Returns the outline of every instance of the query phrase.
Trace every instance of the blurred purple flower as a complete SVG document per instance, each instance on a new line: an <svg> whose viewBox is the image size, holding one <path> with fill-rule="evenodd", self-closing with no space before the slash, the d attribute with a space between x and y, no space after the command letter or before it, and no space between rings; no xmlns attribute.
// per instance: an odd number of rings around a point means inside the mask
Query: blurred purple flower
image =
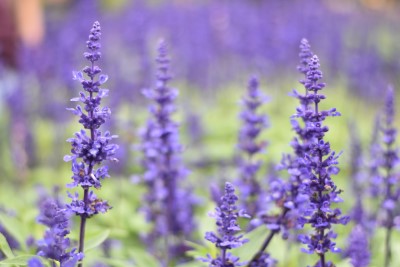
<svg viewBox="0 0 400 267"><path fill-rule="evenodd" d="M148 191L144 197L144 204L143 208L147 220L155 223L151 233L147 235L146 240L152 252L157 254L165 266L169 262L183 257L185 250L180 243L185 239L189 239L196 225L193 217L196 200L193 196L191 189L185 188L184 179L189 172L183 165L180 156L182 149L179 139L179 125L173 121L172 116L176 109L174 103L179 91L168 86L168 82L171 78L169 71L169 61L166 44L162 41L159 45L157 61L158 65L156 88L152 89L147 89L142 92L147 98L154 101L149 110L151 114L146 126L141 132L142 142L141 149L144 156L142 164L145 169L143 179ZM166 247L158 248L159 240L165 240ZM164 258L165 253L169 254L169 259ZM171 237L175 235L174 242Z"/></svg>
<svg viewBox="0 0 400 267"><path fill-rule="evenodd" d="M263 114L259 114L258 110L261 106L266 101L266 97L262 93L259 88L258 78L252 77L248 83L246 95L241 100L242 108L240 115L241 122L242 124L239 133L238 141L239 157L238 165L239 171L239 177L236 182L238 188L240 188L240 199L241 207L247 211L249 215L253 217L264 211L263 201L264 197L262 195L263 190L257 178L257 173L261 166L261 161L256 159L257 154L261 153L267 145L265 141L258 141L257 139L268 124L267 116Z"/></svg>
<svg viewBox="0 0 400 267"><path fill-rule="evenodd" d="M362 226L357 224L352 230L349 236L348 241L348 248L344 252L343 256L350 258L351 264L355 267L365 267L369 266L371 259L368 236L369 235Z"/></svg>

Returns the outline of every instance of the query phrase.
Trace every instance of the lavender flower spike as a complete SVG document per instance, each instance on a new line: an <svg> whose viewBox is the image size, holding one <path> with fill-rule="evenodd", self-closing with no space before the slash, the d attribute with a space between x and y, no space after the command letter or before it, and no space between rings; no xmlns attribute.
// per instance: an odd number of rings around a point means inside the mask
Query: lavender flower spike
<svg viewBox="0 0 400 267"><path fill-rule="evenodd" d="M71 151L72 155L68 155L64 157L64 161L72 161L73 182L68 186L73 187L80 186L84 191L83 199L81 201L77 192L73 197L70 193L69 195L72 201L67 207L69 211L81 217L80 233L79 240L79 253L84 252L84 242L86 219L96 214L106 212L110 207L107 202L100 199L89 189L93 187L97 189L101 187L101 181L108 176L108 166L100 166L104 160L108 160L117 161L114 155L118 146L111 143L112 139L118 137L107 132L102 133L99 129L110 116L111 112L109 108L105 107L100 107L101 100L108 95L108 89L100 88L108 79L108 75L100 74L102 70L95 63L101 58L101 54L99 50L101 46L99 42L101 34L100 24L95 22L90 32L89 39L87 43L88 52L84 52L84 57L90 62L89 66L84 67L81 72L73 72L73 78L81 83L83 90L79 97L71 99L71 101L83 103L83 108L79 105L74 108L67 109L79 117L79 121L84 128L75 134L75 137L68 139L72 147ZM82 263L79 263L79 267L82 267ZM85 73L88 78L84 78Z"/></svg>
<svg viewBox="0 0 400 267"><path fill-rule="evenodd" d="M383 140L384 146L382 150L383 154L383 160L381 166L380 166L384 173L383 179L384 183L383 194L384 198L382 202L382 209L384 212L384 217L381 223L384 228L386 228L385 249L385 262L384 266L388 267L390 263L392 255L391 246L391 235L394 224L394 218L398 215L396 211L398 207L399 195L400 193L396 187L397 179L394 169L399 164L399 158L396 146L395 145L397 130L393 125L395 112L394 105L395 96L393 88L389 86L387 93L385 105L385 111L384 122L381 127L383 135Z"/></svg>
<svg viewBox="0 0 400 267"><path fill-rule="evenodd" d="M207 259L199 259L204 262L208 262L210 267L225 267L241 266L245 263L239 263L239 258L236 257L227 252L230 250L239 247L248 241L247 239L243 239L243 235L237 235L235 234L241 230L237 222L238 217L243 217L250 218L243 210L238 210L236 204L238 197L234 194L235 190L232 184L226 181L225 188L225 193L221 198L220 204L210 216L216 219L216 222L218 234L213 232L206 232L205 239L215 244L215 246L221 250L219 255L213 260L209 254Z"/></svg>
<svg viewBox="0 0 400 267"><path fill-rule="evenodd" d="M368 233L364 230L363 226L357 224L353 229L349 237L348 241L349 245L348 249L344 253L345 256L350 258L351 264L355 267L365 267L369 266L370 261L371 257L369 250Z"/></svg>
<svg viewBox="0 0 400 267"><path fill-rule="evenodd" d="M308 224L314 229L314 233L310 235L299 235L299 240L309 248L301 250L309 254L316 253L321 257L317 266L326 267L332 263L325 263L325 255L329 250L336 253L340 251L332 240L337 236L331 229L333 224L347 224L349 220L349 216L341 216L340 208L332 209L330 204L343 201L338 196L341 192L330 177L339 172L339 168L334 165L339 164L337 160L340 155L331 150L329 142L325 141L324 137L329 128L322 124L326 117L331 116L338 116L341 114L334 108L327 110L319 110L319 104L321 100L325 99L325 96L319 93L326 85L319 80L322 78L318 56L314 55L309 61L307 75L304 85L309 92L309 98L314 104L314 108L306 111L298 110L294 117L301 117L305 123L306 129L311 138L308 141L309 149L304 157L308 166L309 173L303 181L305 187L303 192L309 196L309 204L302 210L302 214L298 220L300 226Z"/></svg>
<svg viewBox="0 0 400 267"><path fill-rule="evenodd" d="M257 161L254 157L264 149L266 145L266 141L257 141L256 139L267 126L267 119L266 115L257 113L258 108L266 101L266 98L259 89L259 83L256 77L252 77L249 81L247 89L247 93L243 98L241 103L243 107L240 116L242 124L239 134L238 143L238 147L241 153L241 157L239 160L239 178L237 182L238 186L240 189L240 198L242 203L242 207L247 211L249 215L253 217L263 210L263 206L261 193L262 193L261 187L257 179L256 175L261 165L261 161Z"/></svg>
<svg viewBox="0 0 400 267"><path fill-rule="evenodd" d="M38 255L51 260L52 267L59 266L55 263L58 262L61 267L74 267L78 261L83 258L83 253L77 253L75 249L68 251L70 247L70 239L66 236L70 233L69 228L69 218L67 209L49 196L40 203L40 214L37 219L39 223L46 225L48 228L45 233L44 239L38 242ZM30 260L30 265L35 266L41 262L36 258Z"/></svg>
<svg viewBox="0 0 400 267"><path fill-rule="evenodd" d="M156 87L144 90L143 94L149 99L153 101L149 110L151 114L146 126L141 135L142 139L141 149L144 156L142 164L145 169L143 179L147 189L143 208L146 218L150 222L154 222L154 226L150 234L145 237L149 248L159 259L164 267L172 265L178 260L183 258L186 250L183 241L190 238L195 227L193 215L195 202L191 192L184 184L188 172L181 160L182 147L179 141L179 125L171 118L176 109L174 102L178 94L178 90L170 87L167 82L172 78L169 72L170 59L168 58L166 43L162 41L159 45L157 61L158 65Z"/></svg>

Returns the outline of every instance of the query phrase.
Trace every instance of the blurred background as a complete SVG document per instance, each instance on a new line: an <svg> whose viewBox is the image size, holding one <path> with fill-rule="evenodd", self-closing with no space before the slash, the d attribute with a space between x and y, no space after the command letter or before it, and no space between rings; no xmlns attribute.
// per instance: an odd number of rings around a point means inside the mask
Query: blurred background
<svg viewBox="0 0 400 267"><path fill-rule="evenodd" d="M103 193L116 206L113 216L121 215L121 221L101 218L98 224L120 230L112 233L116 239L133 233L138 234L142 225L115 226L123 220L127 206L134 214L137 207L128 204L140 202L140 190L133 184L142 172L139 165L141 155L135 149L139 142L137 134L147 117L147 102L140 91L154 85L156 45L161 38L167 41L172 59L173 85L180 90L177 119L181 123L184 160L192 171L190 178L196 189L213 181L229 180L236 175L232 165L239 126L239 99L244 94L248 77L254 74L261 79L261 87L271 100L264 109L270 118L271 127L262 135L269 143L264 159L266 163L279 161L282 154L291 152L289 143L294 134L291 130L289 119L298 103L288 95L294 87L302 89L298 81L301 77L297 70L300 39L307 37L314 53L319 56L327 88L326 108L336 107L344 116L328 120L331 130L328 135L334 149L345 152L340 161L343 170L337 179L346 188L349 159L349 125L353 125L363 144L369 143L375 114L382 106L384 93L389 83L396 88L400 86L400 1L392 0L118 0L0 0L0 177L1 181L0 206L35 229L33 236L40 237L42 227L34 226L36 191L33 186L40 184L49 189L55 186L63 187L70 179L70 165L62 161L63 155L69 154L69 144L64 141L80 128L76 119L66 108L73 105L68 101L81 90L79 84L72 80L72 71L82 69L86 64L82 55L91 25L98 19L102 28L102 59L99 65L110 78L106 85L110 90L110 97L105 100L113 112L112 119L106 127L119 136L118 164L113 165L111 173L116 182L107 181ZM199 193L208 199L208 192L202 188ZM16 195L21 196L10 204L9 199ZM121 190L121 194L114 196L114 190ZM120 188L128 184L133 186Z"/></svg>
<svg viewBox="0 0 400 267"><path fill-rule="evenodd" d="M399 83L400 57L400 43L398 39L400 2L392 0L277 1L259 0L238 1L176 0L166 1L146 0L80 0L1 0L0 5L0 78L1 129L3 161L0 170L6 176L23 175L26 170L36 166L64 164L58 160L65 151L64 137L66 125L74 118L64 109L70 105L68 100L78 93L80 86L71 79L71 72L82 68L85 63L82 58L88 31L95 20L101 21L103 32L102 48L103 56L101 65L110 78L107 86L112 90L107 103L118 116L113 118L111 127L117 129L121 142L132 143L137 123L145 109L146 102L141 94L141 90L153 85L154 62L156 46L159 39L164 39L168 42L173 60L172 68L175 78L175 83L181 91L181 117L189 122L182 127L206 124L203 112L213 106L222 108L218 99L236 103L250 75L255 74L265 83L265 89L272 98L272 106L281 98L285 99L299 78L296 71L299 41L303 38L308 39L314 51L320 58L326 81L332 89L354 102L363 101L370 107L375 107L389 83L395 86ZM120 153L125 159L131 155L127 145ZM119 171L125 171L133 161L127 160ZM42 145L39 135L48 135ZM289 115L295 109L288 103ZM202 139L195 134L189 134L195 139ZM225 110L235 115L235 110ZM199 135L208 133L198 130Z"/></svg>

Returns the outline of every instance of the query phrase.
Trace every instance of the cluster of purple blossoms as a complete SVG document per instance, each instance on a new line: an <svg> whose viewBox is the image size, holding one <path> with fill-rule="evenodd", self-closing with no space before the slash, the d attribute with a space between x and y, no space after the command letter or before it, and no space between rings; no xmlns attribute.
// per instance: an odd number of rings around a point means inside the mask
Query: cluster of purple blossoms
<svg viewBox="0 0 400 267"><path fill-rule="evenodd" d="M330 265L330 263L325 263L325 255L329 250L336 253L340 251L333 240L337 235L331 230L333 224L347 224L349 220L349 216L341 216L341 210L338 208L332 209L331 204L343 201L339 196L341 192L330 177L336 175L339 171L337 158L340 156L331 150L330 143L324 140L325 133L330 129L321 123L329 116L340 116L340 113L334 108L327 110L319 110L319 104L321 100L325 99L325 96L319 93L326 85L319 80L323 78L318 58L315 54L308 62L308 70L303 84L308 91L307 99L315 105L312 109L311 105L307 110L298 109L294 117L301 118L304 122L307 136L308 134L307 143L308 148L303 159L305 162L304 174L302 180L302 193L308 195L309 199L308 203L301 209L301 215L298 219L298 223L302 227L306 224L310 224L314 229L314 233L309 235L299 235L299 240L309 248L301 250L309 254L316 253L320 256L320 261L316 265L323 266Z"/></svg>
<svg viewBox="0 0 400 267"><path fill-rule="evenodd" d="M257 215L264 210L263 204L261 200L263 199L262 194L263 190L256 176L261 166L262 161L254 159L258 153L262 152L266 145L266 141L256 141L257 138L268 125L268 120L266 115L257 113L258 108L266 101L266 98L259 89L259 83L257 78L253 77L248 81L247 93L243 98L241 103L243 107L240 116L242 122L242 126L239 133L238 143L238 147L241 153L239 161L239 178L237 182L238 188L240 188L240 197L242 208L246 210L249 215L253 217Z"/></svg>
<svg viewBox="0 0 400 267"><path fill-rule="evenodd" d="M241 235L236 235L241 229L237 221L239 217L249 218L250 216L246 214L243 210L239 210L235 203L239 200L235 193L234 185L226 181L224 194L221 198L220 204L210 216L216 219L216 222L218 234L213 232L206 232L205 239L215 244L216 247L220 249L220 254L214 259L209 255L205 258L199 259L204 262L208 262L210 267L226 267L241 266L245 263L239 263L239 258L234 256L227 251L239 247L249 241Z"/></svg>
<svg viewBox="0 0 400 267"><path fill-rule="evenodd" d="M37 219L38 222L48 227L46 231L43 239L38 241L38 255L48 259L51 261L52 266L71 267L75 267L78 261L83 258L83 253L77 253L75 249L68 251L70 247L70 239L66 236L70 233L69 228L69 214L67 209L60 203L49 196L40 202L40 214ZM38 258L32 258L28 263L28 267L44 266Z"/></svg>
<svg viewBox="0 0 400 267"><path fill-rule="evenodd" d="M299 208L307 201L308 196L302 193L301 187L303 178L307 169L307 163L304 159L304 155L309 151L308 140L310 136L307 132L307 128L301 126L297 120L291 119L292 128L298 136L294 138L290 144L294 151L293 155L284 155L278 167L281 170L287 170L290 178L286 181L277 176L272 176L269 180L269 187L268 191L267 202L273 202L282 212L278 215L274 216L266 215L262 216L264 222L271 230L271 237L282 230L284 240L288 238L289 230L297 227L297 219L299 216ZM297 69L306 76L308 66L308 62L312 56L311 47L306 39L302 39L300 45L300 54L299 52L300 64ZM294 90L292 95L298 99L301 105L297 109L303 112L309 109L310 100L307 92L303 95ZM304 83L304 79L299 82Z"/></svg>
<svg viewBox="0 0 400 267"><path fill-rule="evenodd" d="M64 161L72 161L73 182L68 186L72 187L81 186L84 191L83 199L79 200L79 194L69 195L73 202L67 205L68 210L81 217L81 229L79 245L79 252L83 252L85 225L86 219L96 214L106 212L110 207L107 202L100 199L89 189L93 187L97 189L101 187L101 180L109 176L107 166L96 167L104 161L109 160L116 161L114 155L118 146L110 142L117 137L108 132L102 133L99 129L109 118L111 113L110 109L106 107L100 108L101 100L108 95L108 89L99 88L108 80L108 75L100 74L101 70L95 63L101 58L101 54L99 50L101 46L99 42L101 34L99 22L95 22L90 32L89 39L87 42L87 47L89 51L84 53L84 57L90 62L90 66L85 66L81 72L73 72L74 79L78 80L83 86L84 92L80 92L80 97L71 99L71 101L80 101L85 107L78 106L70 109L74 114L80 117L79 121L86 130L81 130L75 134L75 137L67 140L72 145L71 154L64 157ZM88 79L84 78L84 73L87 75Z"/></svg>
<svg viewBox="0 0 400 267"><path fill-rule="evenodd" d="M150 108L151 117L142 133L142 144L141 149L144 155L143 164L145 168L144 181L148 191L145 197L145 204L143 208L147 220L155 223L151 233L146 236L146 241L151 248L152 252L156 254L165 265L183 255L187 248L183 245L183 241L191 236L195 227L194 218L194 208L196 200L192 195L192 191L183 184L188 171L183 165L180 156L183 149L179 141L179 125L171 119L175 109L174 101L178 95L178 91L168 86L168 82L171 78L169 67L170 60L167 54L167 47L164 41L159 44L157 58L158 70L156 75L157 81L155 88L143 90L143 94L149 99L155 102ZM167 244L163 249L156 247L159 243ZM179 240L173 240L172 236L178 237Z"/></svg>

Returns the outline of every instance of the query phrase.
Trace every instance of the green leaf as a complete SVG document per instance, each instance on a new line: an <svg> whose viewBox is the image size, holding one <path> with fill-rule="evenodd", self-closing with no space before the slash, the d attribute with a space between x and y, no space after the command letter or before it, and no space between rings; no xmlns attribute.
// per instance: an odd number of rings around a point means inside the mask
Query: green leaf
<svg viewBox="0 0 400 267"><path fill-rule="evenodd" d="M3 234L0 233L0 250L3 252L7 259L8 258L13 258L15 257L6 239Z"/></svg>
<svg viewBox="0 0 400 267"><path fill-rule="evenodd" d="M111 258L98 258L98 261L105 263L114 267L121 267L132 266L132 263L128 263L127 261L119 259Z"/></svg>
<svg viewBox="0 0 400 267"><path fill-rule="evenodd" d="M102 244L108 237L110 233L110 230L108 229L104 230L102 230L93 234L89 234L86 238L87 238L87 241L85 241L85 252L86 252Z"/></svg>
<svg viewBox="0 0 400 267"><path fill-rule="evenodd" d="M136 264L135 265L139 267L156 267L160 266L160 264L156 258L148 253L148 252L144 250L139 248L135 248L135 249L130 251L130 253L133 259Z"/></svg>
<svg viewBox="0 0 400 267"><path fill-rule="evenodd" d="M0 265L14 265L23 266L27 266L27 264L28 260L34 257L38 257L35 255L21 255L10 259L6 259L2 261L0 261Z"/></svg>
<svg viewBox="0 0 400 267"><path fill-rule="evenodd" d="M201 257L205 258L207 254L211 254L210 249L208 246L203 245L188 241L183 242L188 246L192 248L194 248L193 249L186 252L186 256L187 255L194 258L195 259L199 257Z"/></svg>
<svg viewBox="0 0 400 267"><path fill-rule="evenodd" d="M248 233L244 234L244 238L249 239L249 242L244 244L242 247L236 248L233 252L234 255L238 256L241 260L241 262L246 261L250 261L251 259L254 255L260 248L264 241L267 237L270 231L269 229L268 229L263 225Z"/></svg>
<svg viewBox="0 0 400 267"><path fill-rule="evenodd" d="M6 229L19 243L22 248L22 250L25 250L25 238L27 235L23 234L27 231L26 230L19 220L18 222L17 218L12 218L4 214L0 214L0 222Z"/></svg>

